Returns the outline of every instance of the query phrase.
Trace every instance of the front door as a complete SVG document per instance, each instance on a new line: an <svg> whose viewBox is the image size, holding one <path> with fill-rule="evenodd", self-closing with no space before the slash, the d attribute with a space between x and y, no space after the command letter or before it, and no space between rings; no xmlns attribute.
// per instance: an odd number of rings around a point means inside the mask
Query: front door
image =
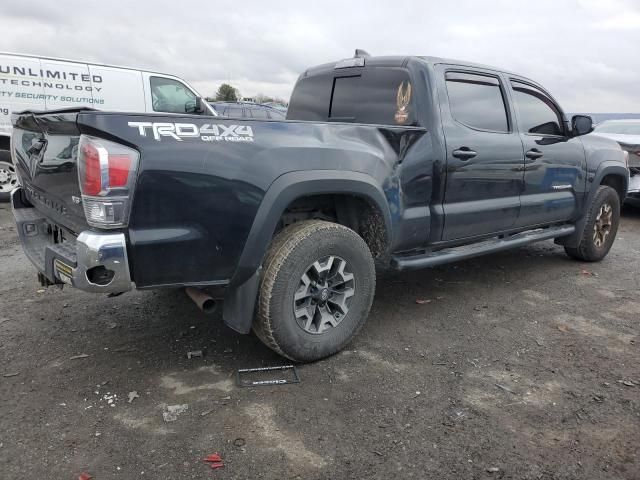
<svg viewBox="0 0 640 480"><path fill-rule="evenodd" d="M521 199L521 210L516 226L532 226L572 220L576 216L577 197L583 195L585 188L585 179L584 175L586 158L582 142L579 138L570 136L559 108L550 96L537 87L523 81L510 79L511 93L515 107L518 126L525 154L524 183Z"/></svg>
<svg viewBox="0 0 640 480"><path fill-rule="evenodd" d="M521 140L513 124L506 100L506 88L500 75L478 69L464 69L442 66L439 77L440 106L447 151L446 186L443 209L445 217L442 240L452 240L489 234L508 230L515 225L519 212L524 160Z"/></svg>

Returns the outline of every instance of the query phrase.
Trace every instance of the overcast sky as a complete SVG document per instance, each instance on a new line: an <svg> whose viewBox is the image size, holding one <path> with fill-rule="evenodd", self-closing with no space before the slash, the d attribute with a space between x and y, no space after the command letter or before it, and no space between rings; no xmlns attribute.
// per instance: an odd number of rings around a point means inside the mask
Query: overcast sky
<svg viewBox="0 0 640 480"><path fill-rule="evenodd" d="M355 48L364 48L374 55L407 54L442 56L495 65L533 78L548 88L568 112L640 112L640 0L612 0L448 1L312 1L216 1L117 1L14 0L4 2L0 14L0 51L28 53L150 69L178 75L191 83L205 96L212 95L220 82L230 82L246 96L261 93L288 98L297 77L307 67L352 56Z"/></svg>

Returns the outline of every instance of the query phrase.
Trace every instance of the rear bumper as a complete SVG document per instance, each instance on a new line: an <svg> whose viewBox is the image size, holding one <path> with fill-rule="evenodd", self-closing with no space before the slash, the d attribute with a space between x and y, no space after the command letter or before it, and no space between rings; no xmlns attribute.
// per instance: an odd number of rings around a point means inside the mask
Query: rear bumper
<svg viewBox="0 0 640 480"><path fill-rule="evenodd" d="M125 237L123 233L101 233L90 231L82 231L76 239L66 239L61 243L54 243L52 231L53 226L35 208L23 205L20 187L12 192L11 202L18 233L24 252L36 268L42 280L52 284L67 284L84 291L98 293L118 293L131 290L132 286L127 254Z"/></svg>

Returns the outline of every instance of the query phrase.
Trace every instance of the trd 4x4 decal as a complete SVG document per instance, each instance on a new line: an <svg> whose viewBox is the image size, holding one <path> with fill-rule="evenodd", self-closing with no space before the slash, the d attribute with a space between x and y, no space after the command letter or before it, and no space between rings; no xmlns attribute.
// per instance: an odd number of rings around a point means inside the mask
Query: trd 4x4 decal
<svg viewBox="0 0 640 480"><path fill-rule="evenodd" d="M253 142L253 132L251 126L243 125L205 124L200 126L190 123L147 122L146 122L128 122L128 126L138 129L139 134L145 138L150 131L156 141L160 141L162 137L169 137L181 142L185 138L194 138L198 137L203 141Z"/></svg>

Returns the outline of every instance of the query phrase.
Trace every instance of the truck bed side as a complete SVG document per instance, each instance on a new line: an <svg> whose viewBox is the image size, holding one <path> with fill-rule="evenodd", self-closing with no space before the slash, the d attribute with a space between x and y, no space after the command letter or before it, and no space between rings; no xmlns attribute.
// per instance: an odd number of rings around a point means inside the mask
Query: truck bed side
<svg viewBox="0 0 640 480"><path fill-rule="evenodd" d="M401 179L399 166L405 161L411 165L412 146L421 142L422 160L429 141L424 130L416 127L389 127L353 124L257 121L170 115L142 115L80 111L74 124L71 112L56 121L51 114L33 115L17 122L17 134L21 140L27 135L46 137L48 145L65 143L72 146L80 133L106 139L137 149L140 153L140 162L128 227L122 231L127 237L132 279L138 288L165 286L228 284L232 279L239 284L254 273L259 264L280 216L289 203L300 197L323 193L341 193L363 197L376 205L385 221L389 244L403 236L403 203L415 203L415 199L404 199L403 184L407 184L409 195L414 195L411 180L417 179L424 205L428 203L428 193L424 188L430 172L412 171L409 179ZM25 141L21 141L21 176L34 204L56 222L77 235L87 225L82 220L82 207L73 202L72 197L78 195L75 158L67 158L65 173L58 169L57 177L47 183L45 174L32 178L29 168L33 155L28 154ZM415 232L415 242L425 241L427 231ZM56 214L47 204L57 206L65 212ZM42 134L43 124L49 133ZM294 174L304 170L304 176Z"/></svg>

